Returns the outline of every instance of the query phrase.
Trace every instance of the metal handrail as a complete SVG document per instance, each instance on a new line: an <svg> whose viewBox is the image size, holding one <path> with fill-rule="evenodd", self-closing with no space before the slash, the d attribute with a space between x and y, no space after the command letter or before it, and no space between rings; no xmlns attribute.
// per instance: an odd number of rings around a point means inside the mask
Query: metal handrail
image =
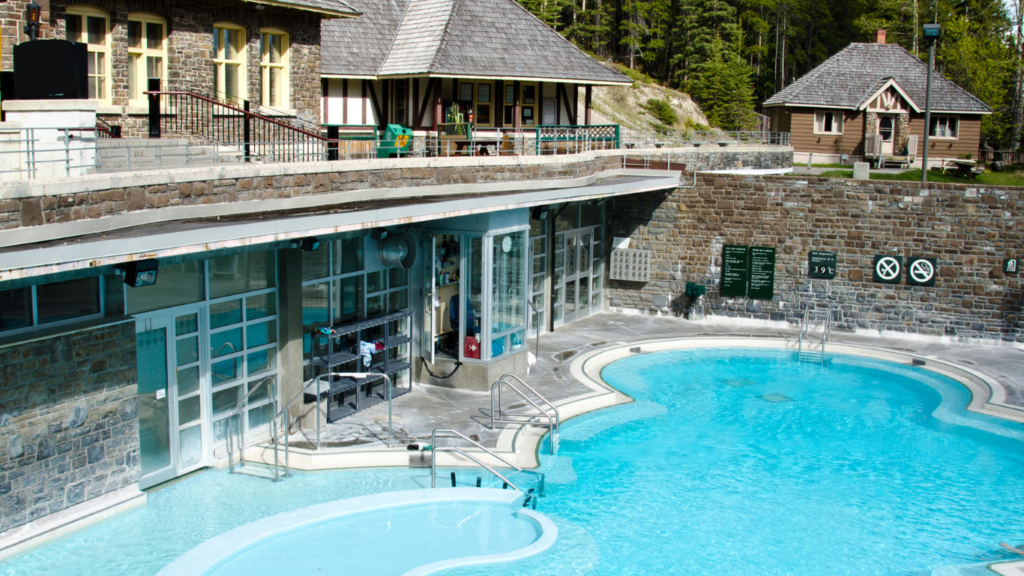
<svg viewBox="0 0 1024 576"><path fill-rule="evenodd" d="M501 379L510 378L514 379L531 392L539 399L553 410L555 419L555 429L557 433L560 429L560 412L557 406L542 395L520 377L511 373L507 373L502 375ZM500 403L500 388L499 391L499 405Z"/></svg>
<svg viewBox="0 0 1024 576"><path fill-rule="evenodd" d="M523 473L532 474L540 478L540 486L538 491L538 495L542 495L543 491L545 475L539 472L524 469L484 446L478 442L458 431L453 429L433 429L431 436L431 449L435 454L440 451L453 451L448 447L437 448L437 439L438 435L447 435L450 437L456 437L466 441L488 454L509 467L514 469L518 472ZM435 487L436 475L436 457L432 459L432 487ZM468 455L466 456L483 466L500 477L493 469L474 458Z"/></svg>
<svg viewBox="0 0 1024 576"><path fill-rule="evenodd" d="M232 445L233 431L233 417L240 414L242 407L246 405L249 397L261 387L264 383L269 382L274 385L276 381L273 376L267 376L261 380L244 395L228 413L226 418L228 455L230 472L234 473L233 449ZM238 428L240 460L239 467L243 467L245 463L245 444L244 427L239 421ZM275 448L274 481L279 481L278 454ZM271 402L276 410L278 401L276 391L270 392ZM276 418L271 420L272 437L277 438Z"/></svg>
<svg viewBox="0 0 1024 576"><path fill-rule="evenodd" d="M539 341L541 332L540 327L540 319L539 312L536 308L532 303L528 297L526 301L533 312L535 319L536 338L535 345L535 358L539 359Z"/></svg>
<svg viewBox="0 0 1024 576"><path fill-rule="evenodd" d="M821 351L824 356L825 350L826 342L830 337L833 311L833 307L829 306L828 314L823 331L821 343Z"/></svg>
<svg viewBox="0 0 1024 576"><path fill-rule="evenodd" d="M504 376L491 386L491 429L494 429L496 424L500 423L507 424L527 424L531 423L518 420L501 420L501 386L505 385L509 387L548 419L549 434L551 439L550 448L552 456L557 454L558 438L558 424L559 414L556 407L554 416L526 395L514 385L507 381ZM543 401L553 408L552 404L527 385L526 386ZM525 385L521 379L513 375L505 375L514 377Z"/></svg>
<svg viewBox="0 0 1024 576"><path fill-rule="evenodd" d="M803 314L801 318L800 326L798 336L798 353L802 353L802 341L808 329L808 325L807 318L809 312L809 308L805 308Z"/></svg>
<svg viewBox="0 0 1024 576"><path fill-rule="evenodd" d="M437 448L433 449L434 455L431 460L432 484L432 488L436 488L436 470L437 454L440 452L452 452L457 453L473 461L482 467L486 469L517 491L526 493L509 480L491 467L470 454L457 447L446 447L442 448Z"/></svg>

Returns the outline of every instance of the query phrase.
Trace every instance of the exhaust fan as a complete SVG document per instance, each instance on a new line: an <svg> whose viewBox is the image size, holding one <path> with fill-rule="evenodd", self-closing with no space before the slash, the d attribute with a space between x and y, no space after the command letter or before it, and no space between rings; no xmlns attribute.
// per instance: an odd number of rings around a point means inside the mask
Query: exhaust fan
<svg viewBox="0 0 1024 576"><path fill-rule="evenodd" d="M389 234L380 241L379 246L379 254L382 264L386 267L400 267L404 269L409 269L413 266L416 256L416 242L413 234L407 232L401 233Z"/></svg>

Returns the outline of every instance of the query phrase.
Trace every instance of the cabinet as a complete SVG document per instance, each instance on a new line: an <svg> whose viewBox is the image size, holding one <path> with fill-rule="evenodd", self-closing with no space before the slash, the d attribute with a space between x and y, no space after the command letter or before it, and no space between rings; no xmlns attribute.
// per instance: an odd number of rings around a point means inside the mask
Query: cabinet
<svg viewBox="0 0 1024 576"><path fill-rule="evenodd" d="M392 380L392 398L411 392L411 377L407 377L407 386L399 386L399 378L404 370L407 376L410 368L410 347L411 311L405 310L365 320L333 326L333 338L317 333L317 337L329 339L328 354L310 359L315 376L329 372L355 372L377 374L387 374ZM327 422L334 422L387 400L386 380L379 376L370 376L364 379L338 378L325 378L320 398L327 400ZM375 342L380 344L380 349L373 354L371 363L368 367L359 353L360 342ZM305 394L304 401L308 404L316 401L316 392L311 390Z"/></svg>

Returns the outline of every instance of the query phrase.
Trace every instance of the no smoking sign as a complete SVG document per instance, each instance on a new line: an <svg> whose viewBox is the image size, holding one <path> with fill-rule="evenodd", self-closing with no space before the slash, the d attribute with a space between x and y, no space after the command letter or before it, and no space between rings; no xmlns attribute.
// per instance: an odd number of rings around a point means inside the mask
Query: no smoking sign
<svg viewBox="0 0 1024 576"><path fill-rule="evenodd" d="M908 259L906 269L906 282L909 285L926 286L934 286L937 274L937 260L933 258L912 257Z"/></svg>

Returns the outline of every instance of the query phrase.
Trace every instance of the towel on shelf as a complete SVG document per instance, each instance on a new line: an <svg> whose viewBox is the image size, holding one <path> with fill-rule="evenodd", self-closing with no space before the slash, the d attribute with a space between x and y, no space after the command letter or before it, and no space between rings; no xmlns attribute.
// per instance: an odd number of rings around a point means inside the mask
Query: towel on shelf
<svg viewBox="0 0 1024 576"><path fill-rule="evenodd" d="M369 367L372 362L372 356L377 350L374 342L368 342L360 341L359 346L359 354L362 356L365 367Z"/></svg>

